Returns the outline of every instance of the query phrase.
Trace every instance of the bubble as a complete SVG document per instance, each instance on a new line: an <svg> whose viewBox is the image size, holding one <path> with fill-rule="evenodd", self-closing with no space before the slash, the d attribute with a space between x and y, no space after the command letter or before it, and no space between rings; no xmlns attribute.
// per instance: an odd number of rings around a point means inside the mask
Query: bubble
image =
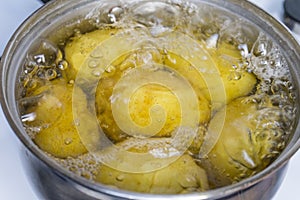
<svg viewBox="0 0 300 200"><path fill-rule="evenodd" d="M80 120L78 119L74 119L74 125L76 126L80 126Z"/></svg>
<svg viewBox="0 0 300 200"><path fill-rule="evenodd" d="M76 28L72 31L74 32L74 36L77 37L81 37L82 34L80 29Z"/></svg>
<svg viewBox="0 0 300 200"><path fill-rule="evenodd" d="M76 173L78 170L77 166L70 166L69 169L70 171L75 173L77 174L79 173Z"/></svg>
<svg viewBox="0 0 300 200"><path fill-rule="evenodd" d="M66 145L70 145L73 141L72 138L66 138L64 141L65 146Z"/></svg>
<svg viewBox="0 0 300 200"><path fill-rule="evenodd" d="M271 92L274 94L275 94L280 90L280 86L275 84L272 84L271 88Z"/></svg>
<svg viewBox="0 0 300 200"><path fill-rule="evenodd" d="M69 66L68 62L65 60L61 60L58 64L58 68L61 70L66 70Z"/></svg>
<svg viewBox="0 0 300 200"><path fill-rule="evenodd" d="M62 51L58 48L57 49L55 61L55 64L58 65L63 59L63 55Z"/></svg>
<svg viewBox="0 0 300 200"><path fill-rule="evenodd" d="M74 84L74 80L70 80L68 83L68 84L73 85Z"/></svg>
<svg viewBox="0 0 300 200"><path fill-rule="evenodd" d="M97 69L99 70L94 70L92 71L92 75L96 77L100 77L102 75L103 71L104 70L101 70Z"/></svg>
<svg viewBox="0 0 300 200"><path fill-rule="evenodd" d="M115 7L114 7L110 10L110 14L113 14L117 17L115 18L119 18L121 15L122 13L123 15L124 11L122 7L118 6Z"/></svg>
<svg viewBox="0 0 300 200"><path fill-rule="evenodd" d="M115 71L117 69L112 65L111 65L105 69L106 72L111 73Z"/></svg>
<svg viewBox="0 0 300 200"><path fill-rule="evenodd" d="M150 164L153 169L160 169L162 166L162 164L157 162L151 162Z"/></svg>
<svg viewBox="0 0 300 200"><path fill-rule="evenodd" d="M45 64L46 60L45 57L45 55L41 54L39 55L34 55L33 57L37 64Z"/></svg>
<svg viewBox="0 0 300 200"><path fill-rule="evenodd" d="M286 77L288 76L289 72L288 66L283 56L279 50L278 46L275 45L271 40L267 40L266 36L262 35L260 35L255 43L255 44L251 52L252 52L252 56L250 58L251 63L248 66L251 70L257 77L258 79L262 80L262 83L268 80L275 79L279 80L283 79L287 79ZM264 84L266 85L261 85L261 86L266 88L266 90L270 90L270 84ZM256 52L260 52L259 54Z"/></svg>
<svg viewBox="0 0 300 200"><path fill-rule="evenodd" d="M32 89L36 88L38 84L37 80L33 79L30 80L29 79L26 85L26 86L28 89Z"/></svg>
<svg viewBox="0 0 300 200"><path fill-rule="evenodd" d="M28 135L31 139L35 139L35 137L41 130L41 128L39 127L33 127L25 126L25 129L28 134Z"/></svg>
<svg viewBox="0 0 300 200"><path fill-rule="evenodd" d="M255 43L252 50L254 56L258 57L263 56L267 56L267 54L271 51L272 47L272 42L269 41L265 36L261 35Z"/></svg>
<svg viewBox="0 0 300 200"><path fill-rule="evenodd" d="M63 167L67 169L77 175L81 176L90 180L94 180L98 172L98 167L99 165L91 154L87 153L79 156L75 158L71 157L65 158L67 159L62 159L56 158L50 155L49 156L53 158L55 160Z"/></svg>
<svg viewBox="0 0 300 200"><path fill-rule="evenodd" d="M229 75L228 80L232 80L236 81L241 79L242 76L240 72L234 71L232 71Z"/></svg>
<svg viewBox="0 0 300 200"><path fill-rule="evenodd" d="M108 15L109 22L113 23L117 22L116 16L114 14L110 13Z"/></svg>
<svg viewBox="0 0 300 200"><path fill-rule="evenodd" d="M284 149L286 145L285 141L283 141L279 143L278 142L277 149L282 150Z"/></svg>
<svg viewBox="0 0 300 200"><path fill-rule="evenodd" d="M56 71L52 69L48 69L45 74L45 78L48 80L52 80L56 78L57 76L57 72Z"/></svg>
<svg viewBox="0 0 300 200"><path fill-rule="evenodd" d="M245 58L247 58L249 55L248 45L246 44L239 44L238 47L239 50L241 50L241 55Z"/></svg>
<svg viewBox="0 0 300 200"><path fill-rule="evenodd" d="M97 49L91 53L90 56L93 58L102 58L104 56L102 50L98 49Z"/></svg>
<svg viewBox="0 0 300 200"><path fill-rule="evenodd" d="M208 59L208 57L204 55L204 56L201 57L203 61L209 60Z"/></svg>
<svg viewBox="0 0 300 200"><path fill-rule="evenodd" d="M81 176L89 180L89 179L93 179L92 178L91 172L83 171L82 173L81 171Z"/></svg>
<svg viewBox="0 0 300 200"><path fill-rule="evenodd" d="M145 25L149 27L153 27L157 26L163 29L164 28L166 29L174 26L176 23L178 16L178 12L177 7L173 6L170 6L169 4L161 2L148 2L141 4L136 7L132 11L134 14L135 20L136 20L141 24Z"/></svg>
<svg viewBox="0 0 300 200"><path fill-rule="evenodd" d="M88 66L91 68L96 68L97 67L99 63L95 60L91 60L90 62L89 60Z"/></svg>
<svg viewBox="0 0 300 200"><path fill-rule="evenodd" d="M117 176L116 179L116 180L121 182L122 181L124 180L125 176L122 174L121 174Z"/></svg>

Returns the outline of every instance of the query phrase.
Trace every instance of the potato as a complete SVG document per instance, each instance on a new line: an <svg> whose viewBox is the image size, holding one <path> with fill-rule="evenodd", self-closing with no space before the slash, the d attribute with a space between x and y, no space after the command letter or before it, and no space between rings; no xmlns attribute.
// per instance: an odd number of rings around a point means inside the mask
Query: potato
<svg viewBox="0 0 300 200"><path fill-rule="evenodd" d="M99 122L101 127L110 139L116 142L122 141L128 137L117 125L113 116L111 108L111 99L113 89L116 84L128 70L145 64L158 63L169 67L175 70L189 81L198 97L199 107L201 113L199 122L200 126L205 126L211 118L211 111L215 112L223 105L228 103L236 98L247 95L254 89L256 82L255 76L243 70L236 72L232 66L237 63L241 57L240 50L222 45L217 49L207 49L220 73L220 76L225 88L226 99L222 99L223 94L218 92L220 87L217 82L211 81L208 86L205 81L207 77L212 76L208 73L204 73L200 74L197 68L202 66L192 66L190 62L171 52L164 52L160 49L153 50L141 49L130 52L126 55L121 55L101 74L96 93L96 109ZM131 99L134 103L130 103L130 115L134 122L139 125L144 126L148 125L150 120L148 109L155 104L159 104L166 109L167 117L165 127L155 136L170 136L171 132L178 126L180 119L180 114L178 107L178 102L172 92L161 87L155 87L151 86L142 88L133 95ZM76 37L66 46L65 50L66 58L74 70L78 71L86 58L91 54L95 47L117 32L113 29L111 30L98 30ZM193 152L197 152L201 143L197 142L197 144L194 143ZM198 139L202 137L203 131L199 131ZM210 97L211 92L215 94L214 99ZM212 109L211 105L215 106Z"/></svg>
<svg viewBox="0 0 300 200"><path fill-rule="evenodd" d="M31 127L37 127L41 130L35 135L34 141L41 149L56 157L63 158L70 156L75 157L87 152L86 148L83 144L77 131L73 117L72 108L72 95L73 87L69 85L64 81L60 80L53 80L50 84L43 86L35 91L33 95L37 95L39 99L36 106L32 107L28 112L34 112L36 116L35 120L31 122L27 122L27 125ZM87 113L87 101L82 102L76 102L76 107L80 109L82 114L87 117L91 117ZM81 91L76 95L82 95L85 99L85 94Z"/></svg>
<svg viewBox="0 0 300 200"><path fill-rule="evenodd" d="M194 160L189 155L185 154L167 166L151 172L141 173L132 173L120 171L107 166L103 164L99 168L96 178L97 182L101 183L122 189L127 190L144 193L163 194L171 194L184 193L194 191L203 191L209 189L206 174L204 170L194 162ZM153 151L161 149L165 149L165 147L160 145L166 145L163 141L164 139L147 139L142 142L144 144L134 144L133 140L128 140L118 145L132 152L138 152ZM128 163L130 159L121 152L121 157L124 163ZM151 162L146 164L150 165ZM136 164L131 166L137 166ZM133 172L135 169L131 169Z"/></svg>
<svg viewBox="0 0 300 200"><path fill-rule="evenodd" d="M263 169L276 157L283 147L280 143L283 141L284 133L281 122L282 121L279 108L271 105L261 107L249 100L251 98L240 98L235 100L216 114L210 123L208 134L213 134L217 135L219 130L216 125L221 122L224 112L226 112L225 121L218 140L216 144L208 155L208 167L213 169L214 173L210 174L215 185L220 186L230 184L252 175Z"/></svg>
<svg viewBox="0 0 300 200"><path fill-rule="evenodd" d="M189 60L183 60L180 56L170 53L165 57L164 64L165 64L177 70L185 77L190 81L194 88L197 93L202 93L205 97L207 99L213 103L217 103L216 104L213 111L215 111L224 105L229 103L236 98L245 96L251 93L255 88L257 81L255 75L251 73L249 73L244 69L238 69L238 63L241 62L241 53L238 49L233 46L228 44L223 43L218 46L218 48L206 49L207 53L211 56L206 59L212 59L215 66L217 68L219 77L221 78L220 81L215 81L215 79L212 79L213 74L204 70L200 71L197 70L197 68L202 66L192 66ZM222 86L225 90L224 93L218 92ZM219 85L221 81L224 85ZM223 97L225 93L225 100ZM212 94L214 95L212 98Z"/></svg>
<svg viewBox="0 0 300 200"><path fill-rule="evenodd" d="M34 121L27 122L32 126L47 126L57 121L61 117L63 113L64 107L61 103L60 99L55 95L53 95L53 90L62 91L64 92L66 89L63 87L67 85L64 80L60 79L55 79L57 80L52 81L47 84L33 90L31 94L27 94L28 97L32 99L31 106L27 107L26 113L34 113L35 117ZM49 112L50 110L51 114L49 116ZM58 86L57 90L56 86ZM58 91L57 94L58 96Z"/></svg>
<svg viewBox="0 0 300 200"><path fill-rule="evenodd" d="M130 136L130 132L128 135L119 128L112 113L111 101L112 101L113 90L120 79L127 74L130 69L137 67L134 63L141 65L145 64L140 58L142 54L151 54L147 56L154 58L152 62L164 64L163 56L151 50L139 50L127 55L123 55L112 63L111 68L116 70L112 72L105 71L102 75L102 77L99 81L96 93L96 107L99 121L102 128L109 138L116 142L119 142ZM173 131L180 125L181 119L181 109L178 98L175 93L177 91L172 91L166 87L158 84L148 84L139 88L130 96L129 103L129 108L131 120L138 126L145 127L151 123L150 110L153 106L158 105L164 109L166 116L164 127L155 135L155 137L164 136L171 136ZM199 124L206 124L210 118L210 104L201 93L199 88L198 91L197 96L200 115ZM191 83L192 91L198 85L195 81ZM186 91L181 89L180 92L184 95L188 94ZM163 71L167 71L167 69L159 69ZM121 115L122 110L118 111ZM149 133L144 135L149 136Z"/></svg>
<svg viewBox="0 0 300 200"><path fill-rule="evenodd" d="M151 124L151 119L149 113L149 108L155 105L159 105L163 107L165 112L167 113L166 120L163 129L155 136L170 136L172 132L180 123L180 118L181 112L179 108L180 105L176 97L171 91L164 87L159 85L148 85L141 88L132 95L131 100L129 104L129 108L131 119L138 125L144 127Z"/></svg>
<svg viewBox="0 0 300 200"><path fill-rule="evenodd" d="M241 55L240 50L228 44L221 44L215 49L208 49L208 53L212 56L211 57L219 71L221 79L224 85L223 85L225 90L226 98L225 102L216 102L220 105L217 105L216 109L218 109L224 105L229 103L233 100L239 97L243 97L248 95L254 90L257 83L257 80L254 74L248 72L244 69L239 67L239 62L241 62ZM210 99L214 101L219 99L222 101L222 93L217 92L221 86L217 84L219 82L210 82L209 88L206 88L204 93L206 98ZM215 99L211 99L210 92L216 94ZM209 74L205 74L205 76L209 76Z"/></svg>
<svg viewBox="0 0 300 200"><path fill-rule="evenodd" d="M64 50L65 56L65 58L68 62L71 68L71 69L68 70L68 74L67 76L71 79L75 79L77 72L79 71L85 60L98 45L102 42L109 38L114 34L116 33L116 29L105 30L107 29L101 29L103 30L98 30L83 34L83 35L73 37L71 41L66 46Z"/></svg>
<svg viewBox="0 0 300 200"><path fill-rule="evenodd" d="M149 109L156 105L158 105L163 108L166 115L165 123L163 127L155 136L171 136L173 131L180 125L181 119L181 108L178 100L174 93L165 87L159 85L151 84L150 85L144 86L140 88L132 95L130 99L129 106L130 115L131 119L136 125L144 127L151 123L150 113ZM102 87L104 84L97 90L96 100L98 113L98 118L103 128L108 135L115 140L119 142L123 135L125 137L126 133L123 133L118 127L113 117L112 112L110 105L110 98L111 94L107 94L107 89ZM199 97L200 118L199 123L204 124L208 122L210 114L210 109L208 101L202 96ZM123 111L116 111L121 113ZM184 93L186 91L180 91Z"/></svg>
<svg viewBox="0 0 300 200"><path fill-rule="evenodd" d="M206 49L215 63L220 73L221 78L224 84L226 95L226 104L236 98L247 95L253 90L257 81L254 75L243 70L237 71L231 66L237 65L241 57L240 50L229 44L221 43L217 49ZM65 56L67 60L71 65L73 69L77 72L83 63L84 61L99 44L109 38L117 32L114 28L110 30L97 30L74 38L65 48ZM192 69L189 61L184 60L177 55L175 55L169 52L162 61L158 61L156 57L152 57L156 62L160 62L177 70L193 83L197 83L197 88L202 88L206 98L210 100L210 93L221 87L213 82L209 83L209 89L205 81L207 76L210 76L209 73L203 73L201 76L197 71ZM224 104L224 102L216 102L220 104ZM214 99L221 99L223 98L217 97ZM200 65L195 67L201 67Z"/></svg>

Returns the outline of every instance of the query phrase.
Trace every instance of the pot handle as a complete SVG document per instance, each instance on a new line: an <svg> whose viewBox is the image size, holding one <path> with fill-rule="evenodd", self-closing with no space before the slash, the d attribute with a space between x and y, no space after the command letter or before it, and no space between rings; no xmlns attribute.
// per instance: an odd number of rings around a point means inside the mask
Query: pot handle
<svg viewBox="0 0 300 200"><path fill-rule="evenodd" d="M40 0L41 2L46 3L52 0Z"/></svg>
<svg viewBox="0 0 300 200"><path fill-rule="evenodd" d="M300 2L299 0L285 0L284 5L284 22L287 26L289 28L296 34L300 35L300 14L299 10Z"/></svg>

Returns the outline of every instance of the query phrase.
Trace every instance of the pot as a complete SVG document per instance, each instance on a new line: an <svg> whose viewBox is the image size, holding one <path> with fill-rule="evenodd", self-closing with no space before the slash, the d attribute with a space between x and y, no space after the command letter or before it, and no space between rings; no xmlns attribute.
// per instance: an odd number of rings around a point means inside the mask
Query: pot
<svg viewBox="0 0 300 200"><path fill-rule="evenodd" d="M37 39L44 38L54 32L57 33L54 39L55 41L72 34L67 30L72 30L78 26L77 22L81 20L80 25L86 23L83 18L100 3L107 3L110 1L103 1L89 0L84 2L77 0L73 1L63 0L57 0L49 3L40 9L24 22L14 34L5 50L1 60L1 103L5 114L11 127L23 144L23 150L24 156L22 157L29 179L39 195L41 199L139 199L253 199L270 199L274 195L284 178L288 162L291 157L300 147L300 126L298 125L299 117L299 113L297 113L296 122L293 128L293 136L284 150L276 160L272 164L262 171L251 177L234 184L205 192L179 195L154 195L131 192L115 189L99 184L95 184L66 170L59 165L43 153L34 143L25 131L19 114L17 102L17 90L18 76L23 65L28 52L33 48ZM201 2L219 7L237 15L250 21L260 28L275 41L280 47L289 66L294 81L297 97L299 97L300 79L300 71L297 64L300 63L300 47L289 31L273 18L263 11L247 1L231 0L214 1L202 0L193 0L194 3Z"/></svg>

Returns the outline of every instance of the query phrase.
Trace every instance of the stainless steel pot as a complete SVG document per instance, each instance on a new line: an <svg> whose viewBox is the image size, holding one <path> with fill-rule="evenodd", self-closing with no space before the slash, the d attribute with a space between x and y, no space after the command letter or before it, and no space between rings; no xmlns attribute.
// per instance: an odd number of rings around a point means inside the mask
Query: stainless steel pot
<svg viewBox="0 0 300 200"><path fill-rule="evenodd" d="M206 192L194 194L170 195L156 195L142 194L114 189L98 184L94 184L67 171L50 159L34 144L25 131L19 116L16 100L16 84L18 81L18 75L24 63L26 55L35 40L55 32L57 34L65 37L68 32L60 32L59 30L71 21L75 22L81 19L98 4L104 1L99 0L90 0L84 1L76 0L72 1L66 0L57 0L49 3L36 12L22 24L12 37L2 57L1 64L1 103L5 114L11 127L17 136L23 142L23 161L29 178L38 193L42 199L73 199L92 199L191 199L271 199L280 185L285 174L288 161L293 154L297 151L300 146L300 127L298 123L294 126L294 134L286 148L278 158L271 165L261 172L252 177L235 184ZM249 20L255 24L278 43L289 65L297 91L298 99L300 95L300 71L299 67L300 59L300 46L287 29L273 18L263 11L247 1L233 0L190 0L194 2L198 2L202 1L225 9L240 16ZM297 121L300 117L298 112ZM70 25L71 28L77 25Z"/></svg>

